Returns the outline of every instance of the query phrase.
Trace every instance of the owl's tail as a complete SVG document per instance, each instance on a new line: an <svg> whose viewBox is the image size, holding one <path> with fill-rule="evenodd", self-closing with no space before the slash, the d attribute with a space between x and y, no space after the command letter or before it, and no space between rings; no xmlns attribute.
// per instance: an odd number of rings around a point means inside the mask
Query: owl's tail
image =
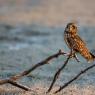
<svg viewBox="0 0 95 95"><path fill-rule="evenodd" d="M91 56L88 60L88 62L93 62L95 59L95 55L90 52L90 56Z"/></svg>

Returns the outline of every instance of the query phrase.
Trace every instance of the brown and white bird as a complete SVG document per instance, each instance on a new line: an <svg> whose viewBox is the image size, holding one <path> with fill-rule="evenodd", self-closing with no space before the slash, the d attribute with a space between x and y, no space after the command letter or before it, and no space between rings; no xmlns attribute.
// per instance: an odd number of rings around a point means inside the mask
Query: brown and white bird
<svg viewBox="0 0 95 95"><path fill-rule="evenodd" d="M95 57L89 50L86 46L85 42L81 39L77 32L78 32L77 25L76 27L75 23L68 23L65 29L64 34L64 38L66 43L70 49L71 50L76 53L79 53L89 62L93 61L95 58Z"/></svg>

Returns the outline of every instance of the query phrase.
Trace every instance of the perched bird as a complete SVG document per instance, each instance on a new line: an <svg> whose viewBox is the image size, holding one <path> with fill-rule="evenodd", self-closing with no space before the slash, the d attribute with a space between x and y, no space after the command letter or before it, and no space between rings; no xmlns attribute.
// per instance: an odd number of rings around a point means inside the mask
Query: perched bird
<svg viewBox="0 0 95 95"><path fill-rule="evenodd" d="M71 50L75 53L80 53L88 62L92 62L95 58L95 55L92 54L86 46L85 42L81 39L77 32L78 32L77 25L76 27L75 23L68 23L65 29L64 34L64 39L66 43L70 49Z"/></svg>

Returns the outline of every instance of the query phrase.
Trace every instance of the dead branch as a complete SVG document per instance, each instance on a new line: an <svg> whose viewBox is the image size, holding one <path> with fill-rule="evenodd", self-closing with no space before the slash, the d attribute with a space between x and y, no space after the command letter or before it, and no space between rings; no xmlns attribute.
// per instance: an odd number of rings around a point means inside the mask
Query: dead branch
<svg viewBox="0 0 95 95"><path fill-rule="evenodd" d="M57 71L51 84L50 87L47 92L50 92L54 84L58 78L60 73L66 66L70 58L75 58L77 62L80 62L76 55L74 53L74 55L71 53L67 54L69 53L62 52L63 51L59 50L60 51L50 56L44 60L36 64L27 70L24 71L11 77L7 79L0 80L0 85L2 85L8 83L12 85L22 89L28 91L31 89L23 85L16 82L17 80L22 78L23 77L28 75L28 74L36 69L41 66L46 65L44 64L49 64L49 60L50 61L55 58L59 57L60 55L64 55L68 56L66 60L60 69ZM60 91L63 89L75 80L82 74L84 73L88 70L94 67L95 65L95 64L87 68L82 71L76 76L71 80L63 85L63 86L59 88L61 89L59 89L54 93L56 93Z"/></svg>
<svg viewBox="0 0 95 95"><path fill-rule="evenodd" d="M37 68L46 64L49 64L49 61L60 56L61 55L67 54L65 53L60 50L59 49L59 53L58 51L57 53L50 56L44 60L38 63L32 67L27 70L26 70L19 74L17 74L13 76L8 79L6 79L0 80L0 85L2 85L8 83L12 85L20 88L27 91L31 90L27 87L16 82L17 80L25 76L26 76L31 72Z"/></svg>
<svg viewBox="0 0 95 95"><path fill-rule="evenodd" d="M59 53L58 51L57 53L50 56L44 60L36 64L27 70L26 70L21 73L11 77L12 80L16 80L21 78L22 77L27 75L31 72L35 70L37 68L46 64L49 64L49 61L60 56L61 55L67 54L65 53L60 50L59 49Z"/></svg>
<svg viewBox="0 0 95 95"><path fill-rule="evenodd" d="M48 94L51 90L54 84L58 78L61 72L66 66L70 58L76 58L74 59L78 62L80 62L80 61L77 56L74 52L73 53L71 49L71 52L68 54L66 53L68 57L67 58L63 65L62 64L61 68L59 68L57 72L55 74L52 82L48 90L47 91Z"/></svg>
<svg viewBox="0 0 95 95"><path fill-rule="evenodd" d="M68 62L71 57L71 56L70 54L64 63L61 68L59 68L57 72L55 74L52 82L47 92L48 94L50 92L54 84L58 78L60 73L66 66Z"/></svg>
<svg viewBox="0 0 95 95"><path fill-rule="evenodd" d="M85 73L87 73L85 72L93 68L94 66L95 68L95 64L92 65L88 67L83 70L72 79L59 88L58 90L54 92L55 94L59 92L70 84L77 79L78 79L78 77Z"/></svg>
<svg viewBox="0 0 95 95"><path fill-rule="evenodd" d="M2 85L8 83L12 85L22 89L28 91L31 89L27 87L14 81L10 79L3 79L1 80L0 81L0 85Z"/></svg>
<svg viewBox="0 0 95 95"><path fill-rule="evenodd" d="M25 86L14 81L9 79L8 82L9 84L13 84L12 85L22 89L28 91L32 90L31 89Z"/></svg>

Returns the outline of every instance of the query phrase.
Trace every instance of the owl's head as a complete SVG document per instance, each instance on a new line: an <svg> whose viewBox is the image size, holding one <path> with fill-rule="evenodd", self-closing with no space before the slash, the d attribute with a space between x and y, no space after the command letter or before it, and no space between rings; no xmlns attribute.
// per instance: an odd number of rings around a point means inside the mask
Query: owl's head
<svg viewBox="0 0 95 95"><path fill-rule="evenodd" d="M67 31L69 33L76 34L77 32L77 25L76 27L75 23L68 23L65 29L65 31Z"/></svg>

